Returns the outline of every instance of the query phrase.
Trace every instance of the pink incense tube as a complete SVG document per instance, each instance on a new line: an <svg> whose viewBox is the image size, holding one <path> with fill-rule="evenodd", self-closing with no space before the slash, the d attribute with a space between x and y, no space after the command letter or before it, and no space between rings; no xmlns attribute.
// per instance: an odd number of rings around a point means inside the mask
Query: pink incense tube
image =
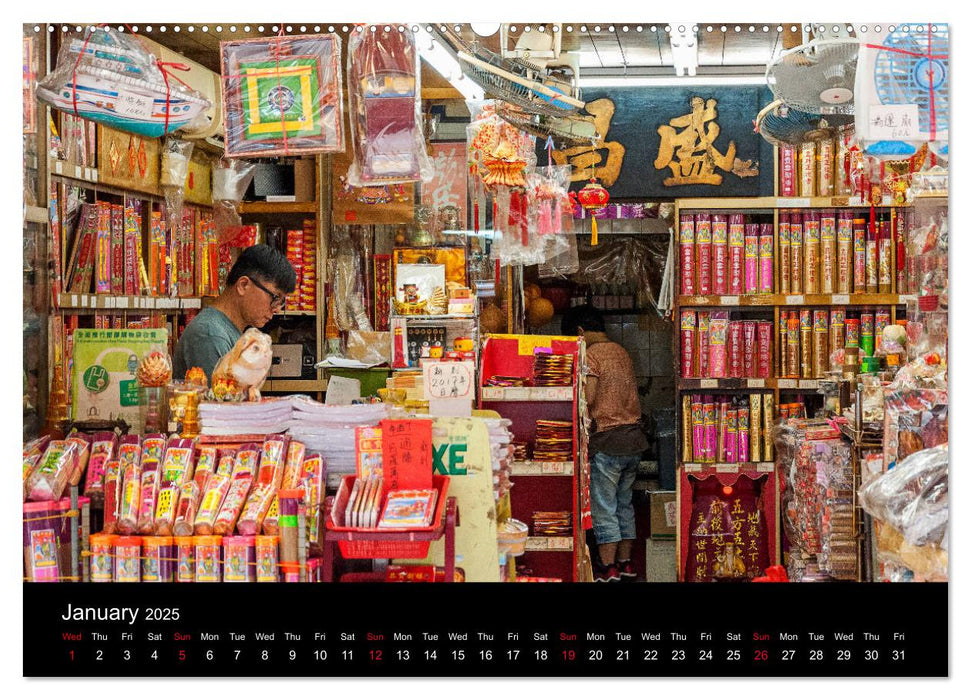
<svg viewBox="0 0 971 700"><path fill-rule="evenodd" d="M745 239L745 256L744 289L744 294L756 294L758 290L759 254L759 247L758 224L751 224L746 226Z"/></svg>
<svg viewBox="0 0 971 700"><path fill-rule="evenodd" d="M773 275L774 252L773 229L772 224L763 224L760 226L759 241L759 277L758 292L761 294L771 294L774 288Z"/></svg>
<svg viewBox="0 0 971 700"><path fill-rule="evenodd" d="M711 258L712 236L712 228L711 215L706 213L700 213L695 216L695 228L696 254L695 267L697 271L697 294L704 295L711 294L711 273L712 263Z"/></svg>
<svg viewBox="0 0 971 700"><path fill-rule="evenodd" d="M728 217L723 214L717 214L712 217L712 257L713 293L717 295L727 294L728 284ZM732 215L733 218L742 215Z"/></svg>
<svg viewBox="0 0 971 700"><path fill-rule="evenodd" d="M729 293L735 295L744 294L744 266L745 244L745 227L743 223L739 223L736 218L741 219L741 215L732 215L729 230Z"/></svg>

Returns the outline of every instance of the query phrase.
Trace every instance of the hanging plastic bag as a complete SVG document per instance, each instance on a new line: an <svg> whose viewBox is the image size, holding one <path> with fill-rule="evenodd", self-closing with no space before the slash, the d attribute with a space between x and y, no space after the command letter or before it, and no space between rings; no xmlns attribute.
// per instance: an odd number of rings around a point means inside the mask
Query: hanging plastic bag
<svg viewBox="0 0 971 700"><path fill-rule="evenodd" d="M569 186L572 168L568 165L539 168L527 176L527 184L530 197L529 206L530 235L537 237L542 250L538 271L540 278L563 276L577 272L579 267L576 239L574 235L572 206L569 199Z"/></svg>
<svg viewBox="0 0 971 700"><path fill-rule="evenodd" d="M37 84L36 98L64 112L105 124L113 128L154 138L173 132L204 116L211 103L200 94L188 88L169 68L180 68L160 62L143 45L135 35L123 34L109 27L88 27L82 36L66 38L61 45L54 71Z"/></svg>
<svg viewBox="0 0 971 700"><path fill-rule="evenodd" d="M347 75L351 138L354 160L348 171L348 182L358 187L430 180L434 173L426 151L422 127L420 67L414 33L390 30L374 25L362 25L355 28L349 40Z"/></svg>
<svg viewBox="0 0 971 700"><path fill-rule="evenodd" d="M184 201L185 186L190 160L194 147L194 142L171 137L167 137L164 143L162 153L160 175L160 183L165 196L169 230L174 231L178 229L182 222L182 213Z"/></svg>
<svg viewBox="0 0 971 700"><path fill-rule="evenodd" d="M239 205L255 173L256 164L240 159L221 159L212 169L212 191L214 223L219 243L224 244L232 240L240 233L242 222L238 212Z"/></svg>

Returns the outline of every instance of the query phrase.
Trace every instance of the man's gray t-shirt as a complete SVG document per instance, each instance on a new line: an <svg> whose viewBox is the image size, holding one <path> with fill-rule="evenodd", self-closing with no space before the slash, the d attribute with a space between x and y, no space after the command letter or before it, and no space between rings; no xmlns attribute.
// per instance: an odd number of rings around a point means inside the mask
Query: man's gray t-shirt
<svg viewBox="0 0 971 700"><path fill-rule="evenodd" d="M213 370L221 357L230 351L242 334L233 322L223 312L211 307L206 307L188 325L179 340L175 352L173 366L173 377L177 380L184 379L187 369L193 367L201 367L206 375L207 379L211 382Z"/></svg>

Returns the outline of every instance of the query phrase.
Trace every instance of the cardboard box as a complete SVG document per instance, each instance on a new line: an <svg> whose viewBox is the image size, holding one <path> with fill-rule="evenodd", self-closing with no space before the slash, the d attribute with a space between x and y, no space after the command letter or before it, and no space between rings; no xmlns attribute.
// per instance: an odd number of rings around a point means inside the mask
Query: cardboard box
<svg viewBox="0 0 971 700"><path fill-rule="evenodd" d="M294 193L296 202L310 202L316 200L316 183L315 176L316 162L314 158L302 158L294 160Z"/></svg>
<svg viewBox="0 0 971 700"><path fill-rule="evenodd" d="M269 378L300 378L303 371L303 353L304 349L302 344L273 344L273 360L268 374Z"/></svg>
<svg viewBox="0 0 971 700"><path fill-rule="evenodd" d="M648 538L646 541L645 582L677 582L677 559L676 554L677 550L676 543L673 539L660 539Z"/></svg>
<svg viewBox="0 0 971 700"><path fill-rule="evenodd" d="M675 491L668 491L656 490L650 492L650 533L652 538L668 538L672 539L676 537L678 515Z"/></svg>

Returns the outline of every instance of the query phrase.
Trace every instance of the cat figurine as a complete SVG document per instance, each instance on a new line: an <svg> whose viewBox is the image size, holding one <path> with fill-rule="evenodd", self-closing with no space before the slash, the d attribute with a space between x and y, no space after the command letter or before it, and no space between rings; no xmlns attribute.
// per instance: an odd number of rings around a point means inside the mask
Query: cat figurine
<svg viewBox="0 0 971 700"><path fill-rule="evenodd" d="M231 350L220 359L213 372L212 379L213 388L218 383L234 384L239 393L245 393L246 400L259 401L261 397L260 389L266 380L272 361L272 341L270 336L254 328L249 328L242 335Z"/></svg>

